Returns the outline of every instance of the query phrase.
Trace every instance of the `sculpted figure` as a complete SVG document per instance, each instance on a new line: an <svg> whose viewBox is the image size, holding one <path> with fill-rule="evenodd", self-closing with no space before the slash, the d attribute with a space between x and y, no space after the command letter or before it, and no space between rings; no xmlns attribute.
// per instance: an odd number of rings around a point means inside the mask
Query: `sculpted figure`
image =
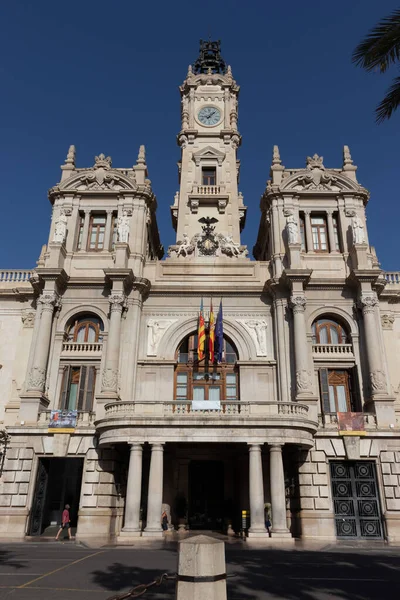
<svg viewBox="0 0 400 600"><path fill-rule="evenodd" d="M354 244L361 244L365 243L365 234L364 225L359 216L355 215L352 219L352 223L353 241Z"/></svg>
<svg viewBox="0 0 400 600"><path fill-rule="evenodd" d="M194 247L191 243L189 237L185 232L183 235L183 240L178 242L178 247L176 253L177 257L182 256L186 256L194 251Z"/></svg>
<svg viewBox="0 0 400 600"><path fill-rule="evenodd" d="M171 324L171 320L164 321L160 321L152 319L147 322L147 326L149 330L148 344L148 348L147 355L156 355L157 353L158 346L165 331Z"/></svg>
<svg viewBox="0 0 400 600"><path fill-rule="evenodd" d="M262 320L247 320L246 323L247 327L254 331L256 341L258 346L259 352L262 356L267 354L266 331L267 325L266 321Z"/></svg>
<svg viewBox="0 0 400 600"><path fill-rule="evenodd" d="M130 228L129 218L127 213L125 210L122 215L118 218L117 227L118 241L124 243L128 243L129 234Z"/></svg>
<svg viewBox="0 0 400 600"><path fill-rule="evenodd" d="M221 251L226 254L232 256L239 256L241 253L240 244L236 243L233 239L231 235L224 236L220 235L220 243Z"/></svg>
<svg viewBox="0 0 400 600"><path fill-rule="evenodd" d="M55 228L53 238L53 242L63 243L66 237L67 229L67 218L63 210L58 217L55 222Z"/></svg>
<svg viewBox="0 0 400 600"><path fill-rule="evenodd" d="M298 224L294 216L290 214L287 218L286 223L286 228L288 239L288 243L290 244L294 244L298 243Z"/></svg>

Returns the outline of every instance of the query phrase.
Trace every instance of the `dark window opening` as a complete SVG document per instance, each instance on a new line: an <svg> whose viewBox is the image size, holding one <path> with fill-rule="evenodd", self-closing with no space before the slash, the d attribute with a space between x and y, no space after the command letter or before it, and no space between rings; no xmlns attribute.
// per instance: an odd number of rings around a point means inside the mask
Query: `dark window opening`
<svg viewBox="0 0 400 600"><path fill-rule="evenodd" d="M214 167L204 167L202 170L202 185L215 186L216 184L216 168Z"/></svg>

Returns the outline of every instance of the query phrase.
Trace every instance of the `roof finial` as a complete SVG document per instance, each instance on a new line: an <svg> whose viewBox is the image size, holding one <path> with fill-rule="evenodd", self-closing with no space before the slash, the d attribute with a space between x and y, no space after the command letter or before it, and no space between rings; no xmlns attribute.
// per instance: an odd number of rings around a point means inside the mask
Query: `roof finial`
<svg viewBox="0 0 400 600"><path fill-rule="evenodd" d="M273 148L273 154L272 165L280 165L281 163L281 161L279 149L278 145L274 145Z"/></svg>
<svg viewBox="0 0 400 600"><path fill-rule="evenodd" d="M141 145L139 149L139 151L137 161L137 165L142 164L142 165L146 164L145 155L145 146L143 145Z"/></svg>
<svg viewBox="0 0 400 600"><path fill-rule="evenodd" d="M349 146L345 145L344 144L343 153L343 168L347 165L352 165L353 163L353 161L351 157Z"/></svg>
<svg viewBox="0 0 400 600"><path fill-rule="evenodd" d="M71 166L75 167L75 164L76 150L74 145L70 145L67 155L65 163L66 164L73 165Z"/></svg>
<svg viewBox="0 0 400 600"><path fill-rule="evenodd" d="M192 65L189 65L188 67L187 78L189 78L193 76L193 72Z"/></svg>

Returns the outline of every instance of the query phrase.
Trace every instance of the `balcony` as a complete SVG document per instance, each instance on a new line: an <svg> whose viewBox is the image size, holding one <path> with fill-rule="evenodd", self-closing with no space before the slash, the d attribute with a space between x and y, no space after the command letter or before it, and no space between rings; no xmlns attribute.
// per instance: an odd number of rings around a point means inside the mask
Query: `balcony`
<svg viewBox="0 0 400 600"><path fill-rule="evenodd" d="M78 411L77 418L76 429L90 427L91 429L94 425L95 417L95 412ZM51 410L44 410L39 412L38 419L38 427L47 427L50 421ZM58 431L54 430L56 433Z"/></svg>
<svg viewBox="0 0 400 600"><path fill-rule="evenodd" d="M338 431L338 419L337 414L333 414L318 415L319 428L323 430ZM376 415L369 413L364 413L363 415L365 431L377 430L377 422Z"/></svg>
<svg viewBox="0 0 400 600"><path fill-rule="evenodd" d="M224 213L229 199L229 195L226 192L224 185L194 185L188 199L188 203L192 213L196 214L198 211L199 205L212 205L217 206L218 211L221 215Z"/></svg>
<svg viewBox="0 0 400 600"><path fill-rule="evenodd" d="M353 349L352 344L313 344L312 348L313 356L314 360L333 360L337 359L342 360L347 360L345 359L353 360L354 358Z"/></svg>
<svg viewBox="0 0 400 600"><path fill-rule="evenodd" d="M77 356L89 358L95 357L99 357L102 351L103 343L101 342L70 342L68 341L63 343L62 350L62 357L73 356Z"/></svg>

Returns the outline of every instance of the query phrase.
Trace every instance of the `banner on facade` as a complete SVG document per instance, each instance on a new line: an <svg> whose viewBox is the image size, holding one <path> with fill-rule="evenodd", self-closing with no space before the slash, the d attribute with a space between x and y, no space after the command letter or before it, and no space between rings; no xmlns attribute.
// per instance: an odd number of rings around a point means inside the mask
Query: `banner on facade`
<svg viewBox="0 0 400 600"><path fill-rule="evenodd" d="M364 414L359 412L337 412L339 435L365 435Z"/></svg>
<svg viewBox="0 0 400 600"><path fill-rule="evenodd" d="M48 427L49 432L58 433L68 433L73 432L76 427L77 419L77 410L52 410Z"/></svg>
<svg viewBox="0 0 400 600"><path fill-rule="evenodd" d="M219 400L194 400L192 401L192 405L191 407L192 411L209 410L221 410L221 404Z"/></svg>

